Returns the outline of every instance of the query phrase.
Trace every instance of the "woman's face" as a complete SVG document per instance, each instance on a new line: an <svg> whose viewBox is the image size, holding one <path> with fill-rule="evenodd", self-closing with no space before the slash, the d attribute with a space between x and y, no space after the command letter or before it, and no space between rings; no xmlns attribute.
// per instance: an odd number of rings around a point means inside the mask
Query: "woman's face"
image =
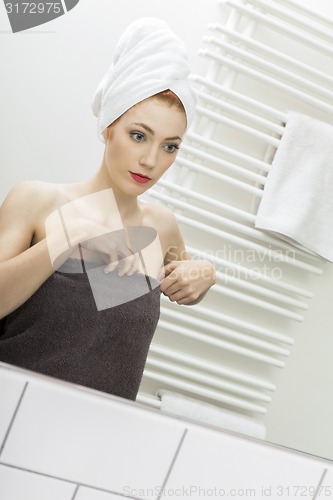
<svg viewBox="0 0 333 500"><path fill-rule="evenodd" d="M129 195L137 196L153 186L172 164L175 159L186 128L186 120L185 113L175 106L170 106L154 97L143 101L131 108L125 113L105 131L106 144L104 161L110 178L112 187L118 192Z"/></svg>

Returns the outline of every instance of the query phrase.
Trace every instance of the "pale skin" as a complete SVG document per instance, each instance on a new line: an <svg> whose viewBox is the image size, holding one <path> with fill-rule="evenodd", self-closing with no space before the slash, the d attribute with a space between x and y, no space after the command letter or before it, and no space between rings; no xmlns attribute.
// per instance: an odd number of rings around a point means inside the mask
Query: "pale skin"
<svg viewBox="0 0 333 500"><path fill-rule="evenodd" d="M192 305L200 301L215 282L215 272L212 264L205 260L191 260L185 249L184 242L175 217L169 209L163 206L140 201L138 197L155 184L175 160L186 126L185 112L175 106L171 106L156 98L150 98L134 106L104 131L105 151L100 167L94 176L82 183L68 184L53 184L36 181L24 181L15 186L8 195L0 210L0 318L9 314L31 297L34 293L54 272L55 268L50 259L49 248L50 242L57 246L59 238L57 233L45 235L45 221L54 211L73 200L111 188L115 197L121 218L125 226L146 226L154 228L157 232L164 260L164 276L160 284L161 292L172 301L184 305ZM107 227L107 214L97 210L92 221L83 218L72 220L76 243L82 243L92 237L95 227ZM134 260L124 258L117 268L118 274L133 274L136 269ZM59 265L73 255L73 250L59 249ZM149 177L149 182L140 183L132 177L131 171ZM109 247L100 250L111 255L115 251L114 241Z"/></svg>

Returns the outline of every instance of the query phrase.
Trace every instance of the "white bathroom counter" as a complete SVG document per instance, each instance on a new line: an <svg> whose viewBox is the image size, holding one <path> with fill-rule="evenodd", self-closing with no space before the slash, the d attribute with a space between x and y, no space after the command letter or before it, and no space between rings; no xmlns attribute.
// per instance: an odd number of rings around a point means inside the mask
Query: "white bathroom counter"
<svg viewBox="0 0 333 500"><path fill-rule="evenodd" d="M210 498L333 499L333 462L311 456L254 439L174 417L127 400L63 382L0 362L0 498L6 500L120 500L124 498L147 499L187 498L196 499Z"/></svg>

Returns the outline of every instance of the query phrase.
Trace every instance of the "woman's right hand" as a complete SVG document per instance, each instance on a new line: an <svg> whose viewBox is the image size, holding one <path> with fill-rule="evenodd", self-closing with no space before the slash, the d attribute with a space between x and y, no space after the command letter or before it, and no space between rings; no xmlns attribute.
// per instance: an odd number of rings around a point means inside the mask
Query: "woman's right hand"
<svg viewBox="0 0 333 500"><path fill-rule="evenodd" d="M61 224L61 229L52 213L50 220L47 220L46 227L47 238L50 256L53 263L54 267L58 268L62 263L80 247L81 256L86 260L97 260L105 265L105 272L110 272L117 268L118 275L131 275L136 272L140 272L141 263L138 254L133 252L131 249L126 228L122 229L113 230L106 226L86 218L74 218L66 223L66 225Z"/></svg>
<svg viewBox="0 0 333 500"><path fill-rule="evenodd" d="M139 255L132 250L128 235L126 228L113 231L106 227L95 223L91 221L82 222L86 235L86 239L79 244L83 253L83 257L89 259L91 252L100 259L105 265L104 271L108 273L116 269L119 276L126 274L131 275L137 272L142 272L142 268Z"/></svg>

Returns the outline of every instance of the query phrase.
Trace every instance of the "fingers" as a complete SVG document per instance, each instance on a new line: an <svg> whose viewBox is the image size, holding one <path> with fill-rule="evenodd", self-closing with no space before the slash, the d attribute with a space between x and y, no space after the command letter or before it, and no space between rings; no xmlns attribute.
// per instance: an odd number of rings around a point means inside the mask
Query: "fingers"
<svg viewBox="0 0 333 500"><path fill-rule="evenodd" d="M118 275L121 276L125 275L125 274L129 276L133 275L135 273L140 272L141 263L138 254L134 254L121 260L119 263Z"/></svg>
<svg viewBox="0 0 333 500"><path fill-rule="evenodd" d="M105 263L104 272L109 273L117 269L119 275L127 274L130 275L139 270L139 261L138 256L136 256L126 244L123 239L110 233L104 237L97 240L90 240L86 243L87 247L91 246L93 251L97 252L99 256L103 255L105 258Z"/></svg>
<svg viewBox="0 0 333 500"><path fill-rule="evenodd" d="M175 302L181 305L189 304L198 298L198 296L195 287L193 287L189 280L185 279L181 279L177 280L171 284L167 283L168 278L162 281L160 288L163 294L168 297L170 301Z"/></svg>
<svg viewBox="0 0 333 500"><path fill-rule="evenodd" d="M119 254L117 248L113 245L114 246L109 246L108 251L108 255L109 263L105 266L104 270L106 273L111 272L119 265Z"/></svg>
<svg viewBox="0 0 333 500"><path fill-rule="evenodd" d="M170 299L170 301L176 302L179 304L193 304L202 298L209 288L214 284L215 278L214 279L215 274L212 265L207 261L202 260L198 261L174 261L163 268L164 269L166 276L161 282L160 287L162 293Z"/></svg>
<svg viewBox="0 0 333 500"><path fill-rule="evenodd" d="M126 257L120 256L118 252L115 252L111 257L111 261L104 269L105 273L113 272L117 268L117 274L120 276L126 275L130 276L135 273L142 272L141 268L142 268L140 259L138 254L131 254Z"/></svg>
<svg viewBox="0 0 333 500"><path fill-rule="evenodd" d="M173 261L163 267L162 272L163 270L163 276L166 277L172 273L177 267L178 266L178 262L177 261Z"/></svg>
<svg viewBox="0 0 333 500"><path fill-rule="evenodd" d="M186 297L189 296L191 287L190 283L186 278L182 276L182 273L177 271L178 263L172 262L164 267L165 277L161 282L160 287L161 292L170 299L170 301L179 303L186 303Z"/></svg>
<svg viewBox="0 0 333 500"><path fill-rule="evenodd" d="M109 264L104 267L104 271L106 274L111 272L114 271L117 266L118 266L119 262L117 261L115 262L113 262Z"/></svg>

